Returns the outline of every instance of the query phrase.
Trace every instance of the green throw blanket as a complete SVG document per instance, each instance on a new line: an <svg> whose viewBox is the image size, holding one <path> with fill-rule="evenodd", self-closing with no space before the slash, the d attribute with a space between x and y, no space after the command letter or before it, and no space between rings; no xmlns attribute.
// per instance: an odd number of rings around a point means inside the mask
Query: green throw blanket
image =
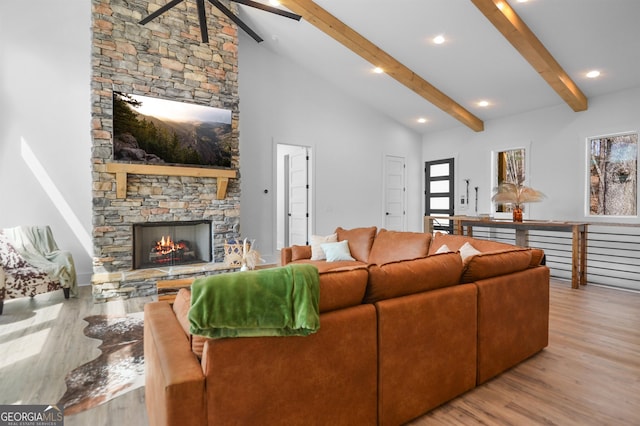
<svg viewBox="0 0 640 426"><path fill-rule="evenodd" d="M190 330L192 334L215 338L236 337L308 335L319 330L319 281L318 270L314 265L297 264L277 268L222 274L196 279L192 285L191 307L189 312Z"/></svg>

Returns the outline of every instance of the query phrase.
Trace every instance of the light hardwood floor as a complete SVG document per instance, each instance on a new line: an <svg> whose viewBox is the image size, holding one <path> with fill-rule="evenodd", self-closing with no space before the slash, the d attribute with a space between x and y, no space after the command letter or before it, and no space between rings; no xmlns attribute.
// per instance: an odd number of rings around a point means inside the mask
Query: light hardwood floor
<svg viewBox="0 0 640 426"><path fill-rule="evenodd" d="M551 282L550 346L525 362L483 385L413 421L413 425L640 425L640 294L589 286L574 291L567 282ZM83 287L79 298L65 301L60 293L41 295L35 298L6 302L4 314L0 318L0 404L34 403L47 404L56 402L65 391L64 375L73 368L96 357L99 353L97 340L87 338L82 332L86 324L81 318L95 314L121 314L141 311L149 298L140 298L94 305L88 287ZM144 402L144 390L140 388L98 407L65 419L65 425L147 425Z"/></svg>
<svg viewBox="0 0 640 426"><path fill-rule="evenodd" d="M61 291L39 295L33 298L24 298L4 302L4 312L0 317L0 404L55 404L66 391L64 377L68 372L100 355L98 348L101 341L84 336L83 330L88 324L81 319L91 315L120 315L142 311L145 303L153 299L148 297L97 304L93 303L90 286L81 286L79 290L79 297L65 300ZM144 388L138 388L103 405L72 416L65 416L65 426L130 426L144 425L148 424L144 402Z"/></svg>

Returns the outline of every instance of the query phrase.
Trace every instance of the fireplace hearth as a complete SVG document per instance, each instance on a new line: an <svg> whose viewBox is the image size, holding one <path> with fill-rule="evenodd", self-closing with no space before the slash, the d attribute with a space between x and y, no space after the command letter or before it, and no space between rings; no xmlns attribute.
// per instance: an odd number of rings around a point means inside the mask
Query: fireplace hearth
<svg viewBox="0 0 640 426"><path fill-rule="evenodd" d="M133 269L139 269L212 262L212 221L196 221L167 222L153 223L141 223L133 225Z"/></svg>

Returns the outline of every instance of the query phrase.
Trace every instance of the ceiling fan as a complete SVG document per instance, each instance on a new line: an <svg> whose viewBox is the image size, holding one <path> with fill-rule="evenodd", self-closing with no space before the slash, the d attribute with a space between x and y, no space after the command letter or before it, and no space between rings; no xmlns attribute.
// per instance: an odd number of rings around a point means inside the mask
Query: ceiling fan
<svg viewBox="0 0 640 426"><path fill-rule="evenodd" d="M260 43L264 40L218 0L208 0L211 4L222 12L237 25L253 38L256 42ZM228 0L292 19L299 21L301 16L293 13L281 10L277 8L250 0ZM200 27L201 32L202 42L208 43L209 39L205 10L205 0L196 0ZM140 24L144 25L179 4L185 0L173 0L171 1L140 21Z"/></svg>

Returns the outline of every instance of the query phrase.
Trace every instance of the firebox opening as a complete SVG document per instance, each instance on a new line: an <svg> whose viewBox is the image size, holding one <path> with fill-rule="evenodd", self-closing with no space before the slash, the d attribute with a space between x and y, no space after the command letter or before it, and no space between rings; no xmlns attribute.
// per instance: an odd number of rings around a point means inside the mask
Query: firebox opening
<svg viewBox="0 0 640 426"><path fill-rule="evenodd" d="M187 221L180 222L142 223L133 225L133 269L138 269L208 262L212 262L212 221Z"/></svg>

